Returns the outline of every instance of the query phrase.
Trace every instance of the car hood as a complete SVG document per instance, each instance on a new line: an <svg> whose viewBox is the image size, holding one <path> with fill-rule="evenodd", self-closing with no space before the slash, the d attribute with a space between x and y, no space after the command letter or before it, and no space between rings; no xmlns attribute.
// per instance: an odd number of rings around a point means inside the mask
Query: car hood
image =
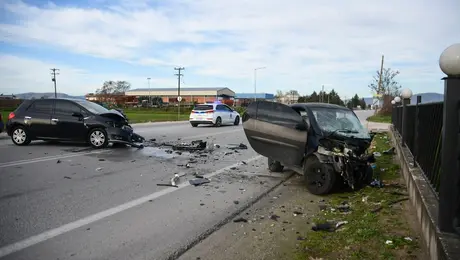
<svg viewBox="0 0 460 260"><path fill-rule="evenodd" d="M116 110L112 110L114 109L107 111L109 112L98 114L101 116L106 117L117 120L126 120L126 118L123 114Z"/></svg>

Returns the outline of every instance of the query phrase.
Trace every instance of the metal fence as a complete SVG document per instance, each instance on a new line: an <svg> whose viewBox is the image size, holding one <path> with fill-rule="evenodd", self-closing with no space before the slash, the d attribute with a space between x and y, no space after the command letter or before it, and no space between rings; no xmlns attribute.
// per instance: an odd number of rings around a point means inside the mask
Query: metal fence
<svg viewBox="0 0 460 260"><path fill-rule="evenodd" d="M430 182L435 192L439 193L441 169L441 147L442 137L443 115L443 102L421 104L407 105L407 117L409 120L405 124L405 142L414 157L416 162L423 171L426 177ZM393 109L392 122L396 130L402 135L403 119L403 106L398 106Z"/></svg>

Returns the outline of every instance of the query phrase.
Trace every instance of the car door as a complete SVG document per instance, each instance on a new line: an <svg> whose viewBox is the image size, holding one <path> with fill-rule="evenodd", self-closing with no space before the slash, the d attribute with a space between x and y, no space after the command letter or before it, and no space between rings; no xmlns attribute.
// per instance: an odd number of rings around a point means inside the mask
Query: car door
<svg viewBox="0 0 460 260"><path fill-rule="evenodd" d="M222 124L228 124L228 114L225 109L223 105L216 105L216 112L214 113L217 113L216 117L217 119L217 116L221 118L222 122Z"/></svg>
<svg viewBox="0 0 460 260"><path fill-rule="evenodd" d="M54 134L51 124L51 118L54 100L50 99L39 99L32 102L29 107L23 112L24 122L32 136L39 138L53 138Z"/></svg>
<svg viewBox="0 0 460 260"><path fill-rule="evenodd" d="M225 123L229 124L232 124L234 121L234 114L232 109L226 105L223 105L223 107L225 114L224 116L227 118L227 122Z"/></svg>
<svg viewBox="0 0 460 260"><path fill-rule="evenodd" d="M298 113L290 107L280 103L264 101L257 101L250 104L247 108L246 112L243 117L243 127L247 138L250 144L255 151L260 154L287 165L296 166L300 166L305 152L308 132L308 128L299 113Z"/></svg>
<svg viewBox="0 0 460 260"><path fill-rule="evenodd" d="M64 140L83 141L86 137L86 127L84 124L83 116L77 116L80 115L84 115L81 107L73 102L66 100L56 100L55 105L54 111L53 115L51 119L51 123L54 127L58 138Z"/></svg>

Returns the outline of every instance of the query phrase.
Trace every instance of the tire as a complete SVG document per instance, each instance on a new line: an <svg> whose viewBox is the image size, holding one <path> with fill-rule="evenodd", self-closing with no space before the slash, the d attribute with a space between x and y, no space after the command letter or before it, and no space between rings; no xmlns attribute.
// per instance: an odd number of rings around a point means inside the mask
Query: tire
<svg viewBox="0 0 460 260"><path fill-rule="evenodd" d="M16 126L11 132L11 136L12 142L16 145L20 146L24 146L30 144L31 142L28 131L22 126Z"/></svg>
<svg viewBox="0 0 460 260"><path fill-rule="evenodd" d="M276 161L270 158L266 158L268 159L268 168L270 172L282 172L284 168L284 166L278 161Z"/></svg>
<svg viewBox="0 0 460 260"><path fill-rule="evenodd" d="M238 115L235 119L234 124L235 126L239 125L240 121L240 119Z"/></svg>
<svg viewBox="0 0 460 260"><path fill-rule="evenodd" d="M311 194L318 195L325 195L330 193L336 185L337 178L337 174L334 169L332 165L321 163L316 156L310 156L305 160L304 167L304 179L307 189ZM317 175L320 174L320 176Z"/></svg>
<svg viewBox="0 0 460 260"><path fill-rule="evenodd" d="M88 142L92 147L97 149L104 148L108 146L108 137L106 131L100 128L93 128L95 129L91 129L88 135Z"/></svg>
<svg viewBox="0 0 460 260"><path fill-rule="evenodd" d="M215 122L214 126L219 127L222 125L222 121L221 117L217 117L216 120L216 124Z"/></svg>
<svg viewBox="0 0 460 260"><path fill-rule="evenodd" d="M361 179L357 179L356 183L355 184L355 190L361 189L371 184L373 180L373 170L371 166L370 165L366 165L363 169L363 175L358 177L361 177Z"/></svg>
<svg viewBox="0 0 460 260"><path fill-rule="evenodd" d="M193 127L197 127L199 125L195 123L191 123L192 128Z"/></svg>

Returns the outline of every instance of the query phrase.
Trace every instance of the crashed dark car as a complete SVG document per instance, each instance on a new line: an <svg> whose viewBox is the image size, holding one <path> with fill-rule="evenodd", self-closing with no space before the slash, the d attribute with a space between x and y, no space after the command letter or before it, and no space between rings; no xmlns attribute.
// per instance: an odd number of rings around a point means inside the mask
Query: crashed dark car
<svg viewBox="0 0 460 260"><path fill-rule="evenodd" d="M6 126L7 132L14 144L21 146L28 145L31 141L36 140L86 142L95 148L102 148L107 147L109 143L117 143L126 144L137 147L141 147L140 143L144 142L144 138L134 133L125 116L116 110L109 110L95 103L89 101L76 99L64 99L48 99L26 100L13 112L10 112Z"/></svg>
<svg viewBox="0 0 460 260"><path fill-rule="evenodd" d="M347 184L354 189L358 189L372 182L373 172L371 165L375 160L374 155L366 153L374 136L360 123L360 121L352 110L341 106L321 103L301 103L288 106L277 102L259 101L250 104L243 116L243 127L249 143L256 152L268 158L269 170L273 172L281 172L285 166L303 175L308 190L313 194L320 195L330 193L334 187Z"/></svg>

